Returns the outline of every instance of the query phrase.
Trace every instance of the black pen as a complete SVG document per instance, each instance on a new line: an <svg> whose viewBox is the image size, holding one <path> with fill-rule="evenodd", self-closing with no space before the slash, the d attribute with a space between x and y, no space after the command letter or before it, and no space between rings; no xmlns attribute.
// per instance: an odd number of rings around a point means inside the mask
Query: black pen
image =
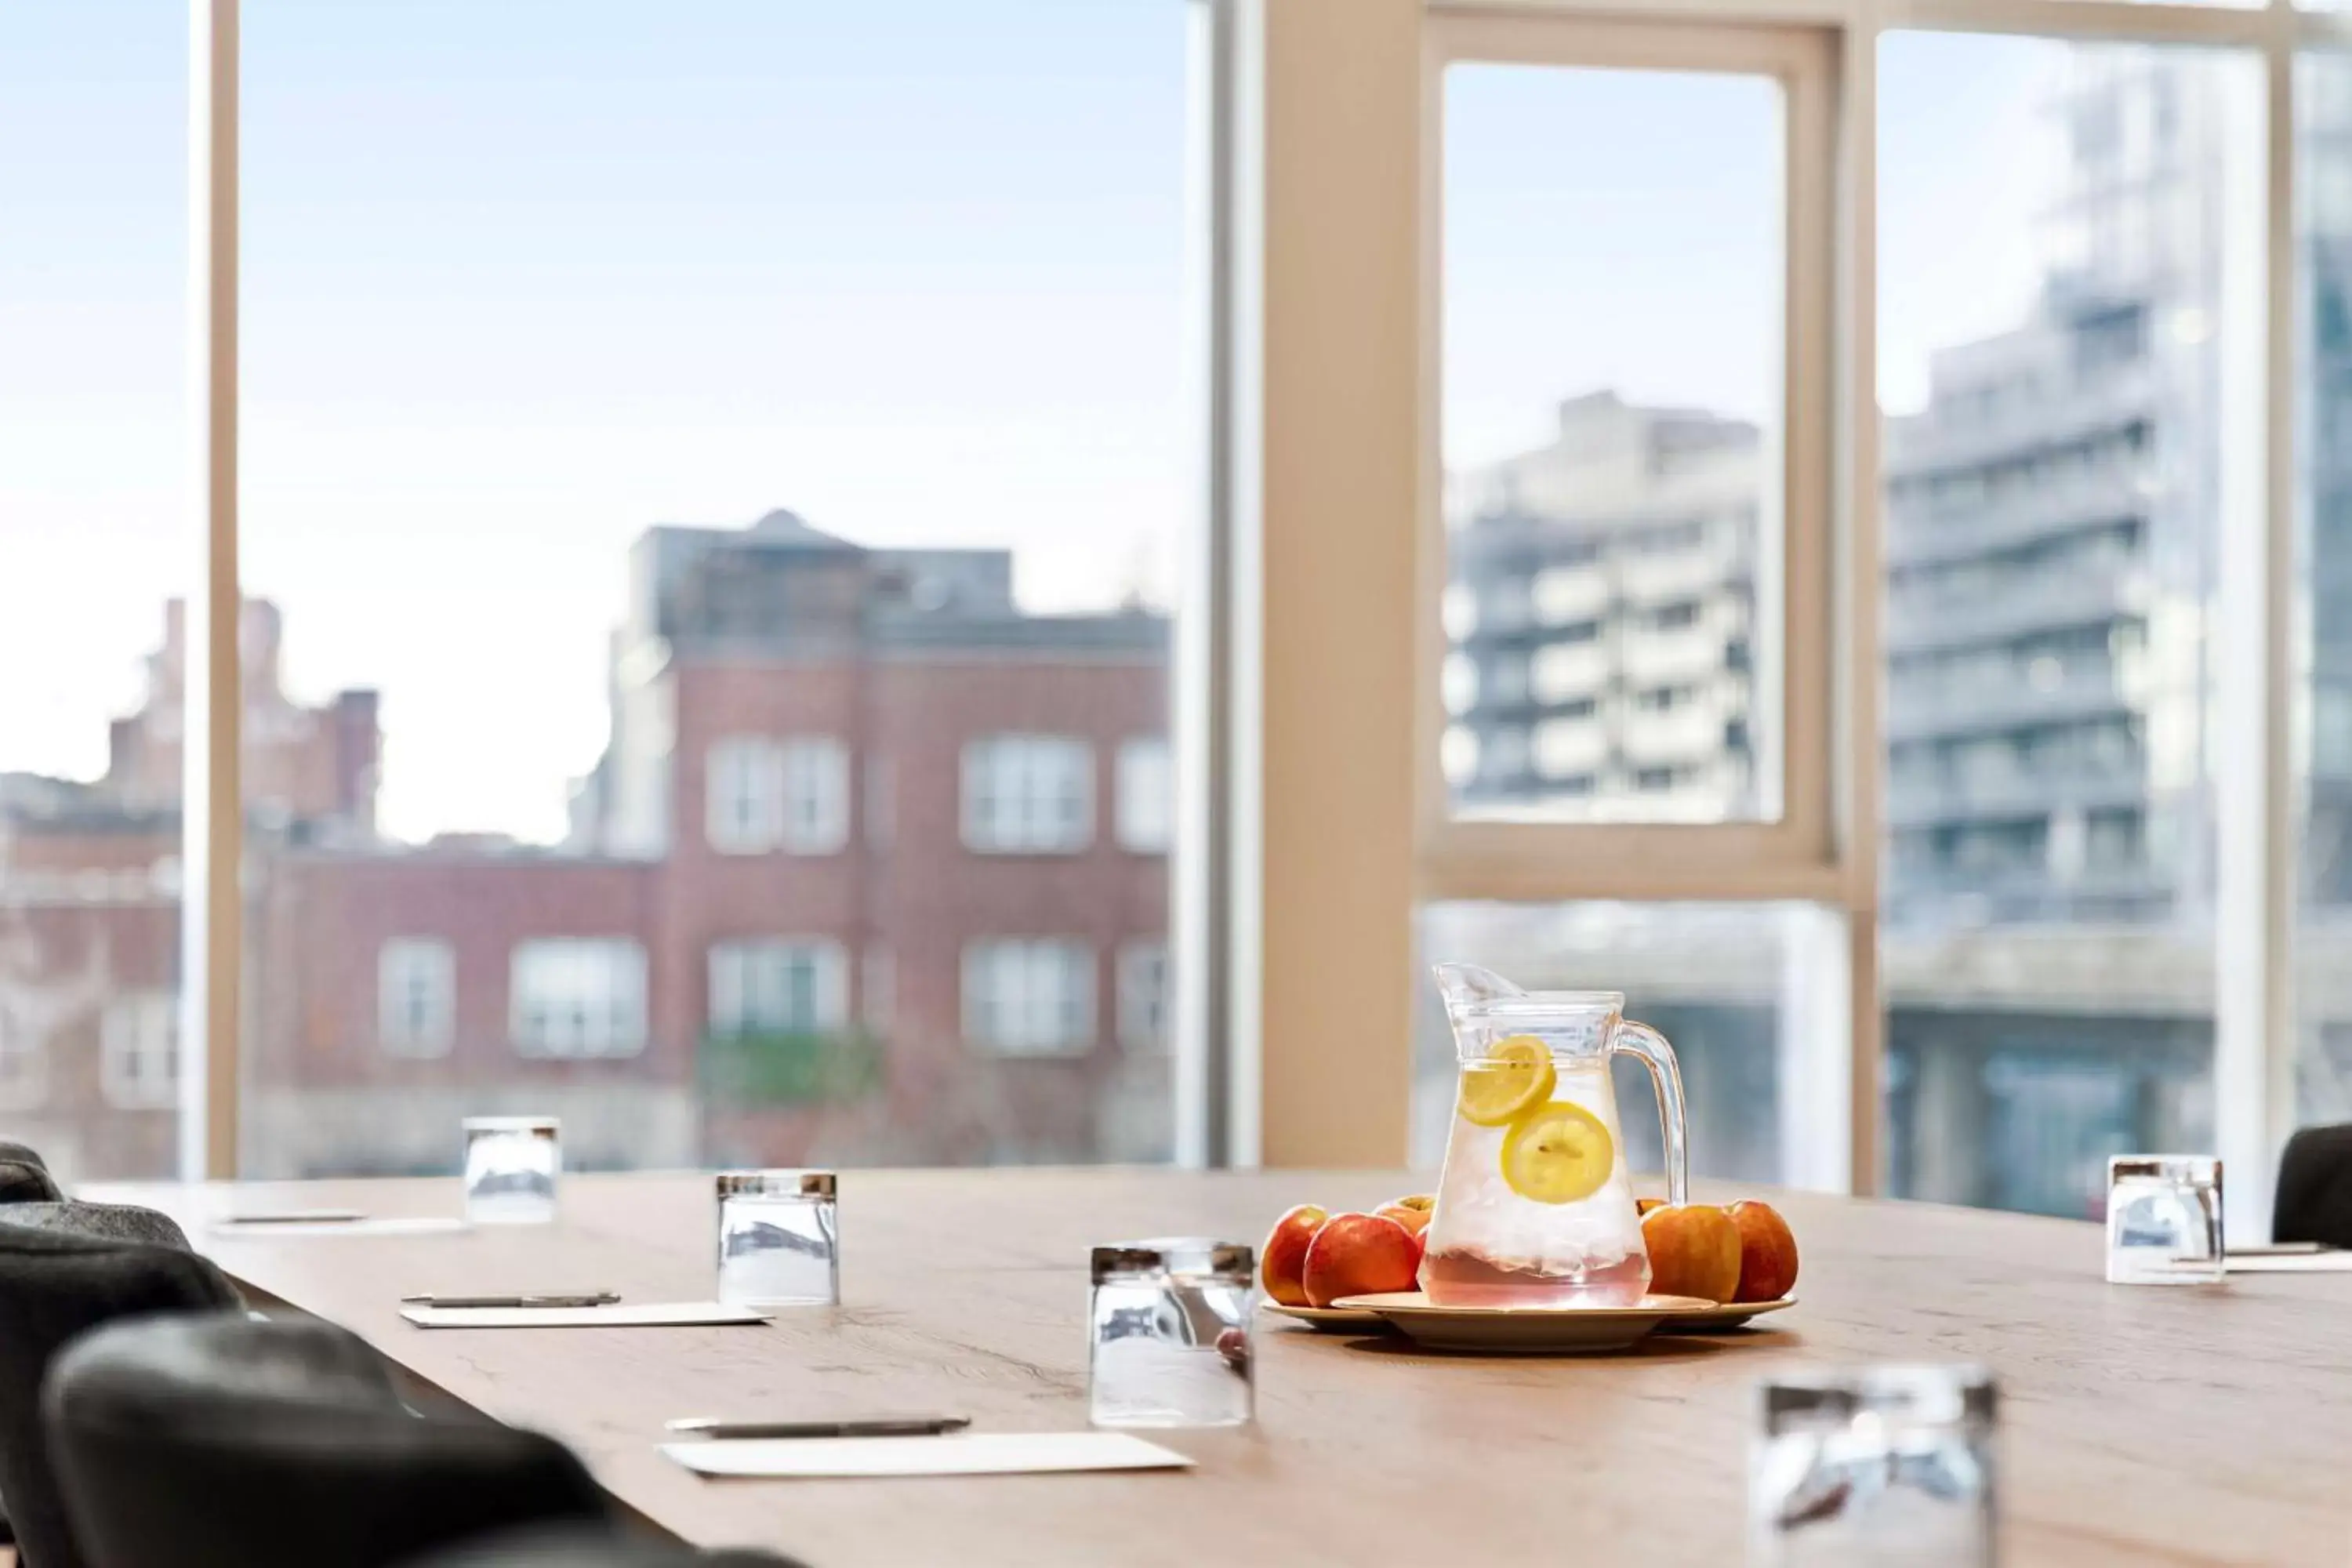
<svg viewBox="0 0 2352 1568"><path fill-rule="evenodd" d="M720 1439L770 1439L932 1436L962 1430L971 1424L968 1416L940 1416L809 1422L731 1422L709 1418L681 1418L667 1422L667 1428L674 1434Z"/></svg>

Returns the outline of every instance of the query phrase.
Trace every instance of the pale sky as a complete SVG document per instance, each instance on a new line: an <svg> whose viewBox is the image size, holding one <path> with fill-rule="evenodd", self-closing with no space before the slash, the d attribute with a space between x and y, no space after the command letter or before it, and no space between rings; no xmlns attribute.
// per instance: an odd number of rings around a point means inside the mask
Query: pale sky
<svg viewBox="0 0 2352 1568"><path fill-rule="evenodd" d="M287 611L289 683L310 701L352 684L383 690L388 829L561 831L564 784L602 745L604 635L620 615L626 543L652 523L740 524L778 505L862 542L1007 545L1033 609L1103 608L1139 584L1164 601L1187 511L1183 276L1186 46L1180 0L246 0L244 574ZM140 658L194 568L180 503L185 178L185 0L10 0L0 7L0 764L90 777L103 769L105 721L136 702ZM1449 455L1492 456L1542 437L1559 397L1595 387L1755 414L1766 394L1776 188L1770 89L1752 81L1481 69L1449 114ZM2046 43L1914 36L1886 45L1882 82L1882 375L1890 407L1916 404L1927 347L2007 326L2031 300L2041 122L2030 93Z"/></svg>

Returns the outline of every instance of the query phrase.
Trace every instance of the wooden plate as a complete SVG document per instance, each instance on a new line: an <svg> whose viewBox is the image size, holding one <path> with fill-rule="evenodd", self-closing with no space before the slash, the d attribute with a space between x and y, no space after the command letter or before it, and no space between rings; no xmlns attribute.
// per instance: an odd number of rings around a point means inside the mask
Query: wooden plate
<svg viewBox="0 0 2352 1568"><path fill-rule="evenodd" d="M1675 1315L1661 1322L1658 1331L1699 1333L1720 1332L1743 1327L1753 1318L1797 1305L1795 1297L1784 1297L1771 1301L1720 1304L1708 1312Z"/></svg>
<svg viewBox="0 0 2352 1568"><path fill-rule="evenodd" d="M1435 1348L1507 1353L1592 1353L1624 1348L1650 1333L1671 1317L1720 1313L1719 1304L1694 1298L1650 1295L1634 1306L1564 1308L1472 1308L1435 1306L1420 1291L1350 1297L1336 1304L1341 1309L1364 1309L1381 1315L1418 1342Z"/></svg>
<svg viewBox="0 0 2352 1568"><path fill-rule="evenodd" d="M1269 1301L1260 1301L1261 1310L1307 1325L1319 1331L1336 1333L1385 1332L1391 1330L1390 1322L1377 1312L1360 1309L1297 1307Z"/></svg>

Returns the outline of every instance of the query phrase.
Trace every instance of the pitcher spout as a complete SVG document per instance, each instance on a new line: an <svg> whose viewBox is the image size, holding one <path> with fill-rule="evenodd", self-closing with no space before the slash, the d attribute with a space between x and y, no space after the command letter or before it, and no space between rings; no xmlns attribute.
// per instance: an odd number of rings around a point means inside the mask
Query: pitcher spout
<svg viewBox="0 0 2352 1568"><path fill-rule="evenodd" d="M1500 1000L1526 995L1525 990L1490 971L1467 963L1449 963L1434 965L1433 973L1451 1022L1459 1025L1466 1013Z"/></svg>

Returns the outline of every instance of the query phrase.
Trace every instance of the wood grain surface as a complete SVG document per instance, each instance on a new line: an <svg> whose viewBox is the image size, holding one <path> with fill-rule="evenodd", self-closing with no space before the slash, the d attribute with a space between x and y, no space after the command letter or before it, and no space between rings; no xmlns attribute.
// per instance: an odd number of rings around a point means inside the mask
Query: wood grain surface
<svg viewBox="0 0 2352 1568"><path fill-rule="evenodd" d="M1253 1241L1294 1201L1364 1207L1425 1183L1393 1173L1003 1171L843 1173L844 1304L750 1328L423 1331L396 1316L403 1293L612 1288L634 1300L705 1299L713 1291L713 1206L707 1175L569 1176L557 1226L408 1237L218 1237L204 1223L234 1205L349 1205L377 1215L456 1212L454 1181L326 1182L244 1188L115 1187L100 1192L174 1211L201 1247L252 1289L353 1329L415 1375L496 1416L551 1432L575 1447L618 1500L690 1542L772 1546L825 1568L881 1565L1731 1563L1743 1559L1745 1468L1756 1378L1780 1368L1875 1361L1983 1361L2001 1379L2003 1557L2007 1564L2352 1563L2352 1275L2244 1277L2215 1289L2112 1288L2101 1282L2101 1232L2088 1224L1797 1194L1777 1194L1804 1251L1798 1307L1735 1339L1664 1339L1609 1359L1480 1359L1325 1335L1260 1317L1256 1426L1164 1438L1201 1461L1194 1471L1128 1475L814 1481L703 1481L656 1452L667 1418L964 1412L983 1430L1076 1429L1086 1425L1086 1249L1098 1240L1199 1232Z"/></svg>

